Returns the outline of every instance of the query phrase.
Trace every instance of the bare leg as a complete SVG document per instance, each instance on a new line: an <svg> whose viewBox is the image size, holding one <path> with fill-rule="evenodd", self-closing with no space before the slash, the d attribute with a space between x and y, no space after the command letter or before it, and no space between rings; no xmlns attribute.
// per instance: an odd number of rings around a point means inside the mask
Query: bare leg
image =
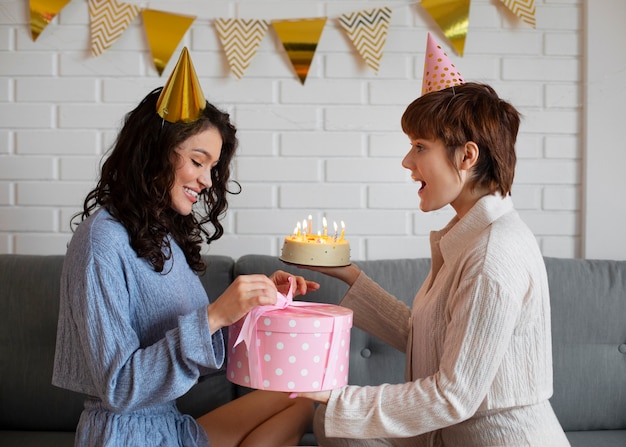
<svg viewBox="0 0 626 447"><path fill-rule="evenodd" d="M310 400L301 398L289 399L286 393L263 391L254 391L228 403L198 418L198 422L205 430L213 447L244 447L248 446L261 447L273 447L289 445L297 445L304 432L311 428L313 413L313 405Z"/></svg>

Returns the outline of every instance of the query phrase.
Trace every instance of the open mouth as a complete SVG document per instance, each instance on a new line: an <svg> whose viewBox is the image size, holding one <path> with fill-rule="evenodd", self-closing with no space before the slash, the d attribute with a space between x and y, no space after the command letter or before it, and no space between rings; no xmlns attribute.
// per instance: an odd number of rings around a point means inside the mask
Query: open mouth
<svg viewBox="0 0 626 447"><path fill-rule="evenodd" d="M184 187L183 188L186 194L192 198L194 203L198 200L199 194L199 193L188 188Z"/></svg>

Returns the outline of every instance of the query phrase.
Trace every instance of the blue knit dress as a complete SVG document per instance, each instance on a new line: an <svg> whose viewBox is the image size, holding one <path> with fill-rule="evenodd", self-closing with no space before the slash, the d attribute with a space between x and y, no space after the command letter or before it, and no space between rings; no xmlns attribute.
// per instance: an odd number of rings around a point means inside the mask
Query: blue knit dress
<svg viewBox="0 0 626 447"><path fill-rule="evenodd" d="M192 387L200 376L222 366L224 359L224 343L220 330L211 337L207 316L208 299L198 276L190 269L180 248L171 240L172 254L162 273L158 273L130 247L128 234L123 226L115 220L102 208L80 224L71 241L65 259L61 282L59 319L55 360L52 383L57 386L86 394L87 398L77 429L76 446L209 446L206 434L191 416L180 414L174 402Z"/></svg>

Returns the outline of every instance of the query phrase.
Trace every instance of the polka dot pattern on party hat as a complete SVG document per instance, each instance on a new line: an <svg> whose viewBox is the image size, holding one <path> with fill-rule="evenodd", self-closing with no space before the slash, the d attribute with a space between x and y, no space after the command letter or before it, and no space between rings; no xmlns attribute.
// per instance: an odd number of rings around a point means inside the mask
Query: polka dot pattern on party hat
<svg viewBox="0 0 626 447"><path fill-rule="evenodd" d="M461 74L449 58L440 45L436 43L430 32L428 35L427 48L425 56L422 90L422 95L428 93L446 88L463 84L465 82Z"/></svg>

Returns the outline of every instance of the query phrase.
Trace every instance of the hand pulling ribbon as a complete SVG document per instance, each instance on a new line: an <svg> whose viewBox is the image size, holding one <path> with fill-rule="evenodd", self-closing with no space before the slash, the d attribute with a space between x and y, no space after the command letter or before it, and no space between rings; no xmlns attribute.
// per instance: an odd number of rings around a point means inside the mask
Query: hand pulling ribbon
<svg viewBox="0 0 626 447"><path fill-rule="evenodd" d="M261 388L262 383L261 370L261 365L258 342L255 344L256 336L256 328L257 322L261 316L270 311L284 309L288 307L297 307L301 312L334 317L334 314L315 308L319 306L322 307L327 305L321 303L303 302L293 301L293 294L294 280L291 276L289 279L289 289L287 295L277 292L277 299L276 304L272 305L257 306L250 311L244 320L239 334L233 346L236 346L243 341L246 345L248 352L250 371L250 381L252 388ZM341 334L344 329L344 324L341 318L333 318L333 326L331 330L331 337L327 363L325 371L334 371L337 360ZM323 390L332 388L332 384L329 383L332 375L325 373L321 389Z"/></svg>

